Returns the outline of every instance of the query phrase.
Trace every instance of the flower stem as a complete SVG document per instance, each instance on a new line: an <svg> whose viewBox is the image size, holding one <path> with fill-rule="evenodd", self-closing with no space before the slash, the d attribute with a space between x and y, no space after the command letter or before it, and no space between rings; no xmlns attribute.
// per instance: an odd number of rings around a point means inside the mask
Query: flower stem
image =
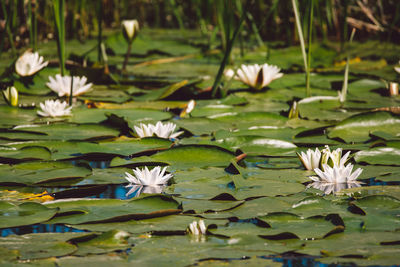
<svg viewBox="0 0 400 267"><path fill-rule="evenodd" d="M124 72L126 71L126 67L128 63L129 58L131 51L132 46L132 42L128 42L128 47L127 52L125 56L125 58L123 64L122 71Z"/></svg>

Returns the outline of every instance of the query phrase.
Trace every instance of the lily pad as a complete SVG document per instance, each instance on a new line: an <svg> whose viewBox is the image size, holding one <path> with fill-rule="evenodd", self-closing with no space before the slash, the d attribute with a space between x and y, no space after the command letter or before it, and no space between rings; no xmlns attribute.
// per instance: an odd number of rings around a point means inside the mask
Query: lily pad
<svg viewBox="0 0 400 267"><path fill-rule="evenodd" d="M353 116L339 123L334 127L330 130L328 136L332 138L338 138L342 139L347 142L363 142L369 140L370 138L369 134L374 131L383 131L392 134L396 135L400 130L400 120L398 117L391 114L387 112L372 112L368 113L365 113Z"/></svg>
<svg viewBox="0 0 400 267"><path fill-rule="evenodd" d="M180 213L178 208L179 204L170 197L157 195L138 198L128 201L109 199L80 199L61 201L47 202L46 206L51 208L57 206L60 210L57 217L54 218L47 223L64 223L71 224L94 223L116 222L127 221L134 219L142 219L158 217Z"/></svg>
<svg viewBox="0 0 400 267"><path fill-rule="evenodd" d="M2 219L0 223L0 228L6 228L27 225L39 223L46 221L50 219L57 213L58 209L56 208L49 208L41 204L33 202L26 202L18 205L8 202L4 201L0 201L1 210L0 215L2 215Z"/></svg>
<svg viewBox="0 0 400 267"><path fill-rule="evenodd" d="M377 147L379 148L374 148L369 150L365 150L357 152L354 157L357 162L363 162L371 164L388 165L395 165L399 166L400 164L400 149L389 147Z"/></svg>

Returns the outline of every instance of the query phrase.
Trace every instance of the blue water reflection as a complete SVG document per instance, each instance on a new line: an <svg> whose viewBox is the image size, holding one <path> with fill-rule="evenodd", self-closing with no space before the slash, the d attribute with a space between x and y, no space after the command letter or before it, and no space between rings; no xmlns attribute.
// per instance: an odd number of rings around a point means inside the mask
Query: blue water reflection
<svg viewBox="0 0 400 267"><path fill-rule="evenodd" d="M17 227L13 227L9 228L1 229L0 230L1 237L5 237L13 234L17 235L21 235L35 233L56 233L77 232L88 232L87 230L83 230L77 229L63 225L57 224L36 224L34 225L23 226Z"/></svg>

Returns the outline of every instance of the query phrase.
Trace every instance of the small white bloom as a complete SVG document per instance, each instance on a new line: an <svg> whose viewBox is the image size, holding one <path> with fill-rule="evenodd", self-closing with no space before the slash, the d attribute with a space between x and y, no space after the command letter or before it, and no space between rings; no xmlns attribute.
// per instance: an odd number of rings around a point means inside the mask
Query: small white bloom
<svg viewBox="0 0 400 267"><path fill-rule="evenodd" d="M16 88L12 86L13 87L6 87L8 88L2 91L3 96L8 104L12 106L17 106L18 104L18 92Z"/></svg>
<svg viewBox="0 0 400 267"><path fill-rule="evenodd" d="M348 164L347 166L342 165L338 166L336 165L332 167L326 164L323 164L323 171L318 168L314 169L314 170L318 176L319 177L313 176L309 178L315 182L318 182L335 184L344 183L352 183L357 182L356 180L363 170L359 168L355 171L352 173L353 166L352 164Z"/></svg>
<svg viewBox="0 0 400 267"><path fill-rule="evenodd" d="M314 151L310 149L309 149L305 152L307 153L301 152L301 154L297 153L298 156L303 164L304 167L308 170L314 170L314 169L319 167L319 165L321 157L321 153L319 149L317 147Z"/></svg>
<svg viewBox="0 0 400 267"><path fill-rule="evenodd" d="M162 170L160 166L155 167L151 170L149 170L146 165L145 168L141 169L138 168L134 169L133 168L134 176L127 172L125 172L126 176L125 178L130 182L130 184L136 185L151 186L156 186L163 185L167 184L168 180L172 178L174 176L171 174L165 174L167 167L164 167Z"/></svg>
<svg viewBox="0 0 400 267"><path fill-rule="evenodd" d="M194 221L189 225L189 229L188 227L190 233L196 236L203 235L207 234L206 233L207 228L206 227L203 220L199 220L199 222L195 221Z"/></svg>
<svg viewBox="0 0 400 267"><path fill-rule="evenodd" d="M40 106L42 110L37 111L37 112L40 116L47 117L52 117L67 116L71 115L71 111L72 107L67 105L69 104L66 101L62 102L57 99L58 100L46 100L45 103L40 103Z"/></svg>
<svg viewBox="0 0 400 267"><path fill-rule="evenodd" d="M30 51L26 51L25 53L18 58L15 64L15 69L17 74L21 76L30 76L34 74L42 69L48 65L48 61L44 62L44 61L43 57L38 54L37 52L33 53Z"/></svg>
<svg viewBox="0 0 400 267"><path fill-rule="evenodd" d="M124 36L127 40L128 42L132 42L135 37L136 37L139 30L139 24L137 20L124 20L123 22L122 20L123 32Z"/></svg>
<svg viewBox="0 0 400 267"><path fill-rule="evenodd" d="M229 79L230 79L234 78L235 74L235 71L231 69L227 69L224 71L224 75Z"/></svg>
<svg viewBox="0 0 400 267"><path fill-rule="evenodd" d="M68 76L62 76L58 73L54 78L50 76L49 79L51 81L45 84L52 90L57 93L59 97L65 96L69 96L70 95L71 87L71 81L73 77L73 96L77 96L82 94L85 93L91 89L92 83L86 84L87 79L85 76L81 77L75 76L74 77Z"/></svg>
<svg viewBox="0 0 400 267"><path fill-rule="evenodd" d="M175 138L184 132L182 131L174 133L176 126L176 124L169 122L165 124L164 124L160 121L155 124L157 125L150 124L146 125L141 123L140 124L139 126L134 126L134 128L137 134L140 138L149 137L153 136L154 135L161 138L165 138L170 139Z"/></svg>
<svg viewBox="0 0 400 267"><path fill-rule="evenodd" d="M396 72L400 73L400 67L396 67L394 68ZM400 65L400 60L399 63Z"/></svg>
<svg viewBox="0 0 400 267"><path fill-rule="evenodd" d="M258 90L263 88L269 84L274 80L282 77L284 73L280 73L280 69L277 66L265 64L261 65L255 64L253 65L242 65L237 71L235 78L239 80L253 88ZM232 75L233 72L227 71L227 75Z"/></svg>
<svg viewBox="0 0 400 267"><path fill-rule="evenodd" d="M307 188L314 187L312 188L318 189L322 191L327 195L332 193L334 194L342 190L347 189L359 187L361 187L362 182L355 181L354 182L348 183L336 183L334 184L330 183L318 182L314 182L308 185Z"/></svg>

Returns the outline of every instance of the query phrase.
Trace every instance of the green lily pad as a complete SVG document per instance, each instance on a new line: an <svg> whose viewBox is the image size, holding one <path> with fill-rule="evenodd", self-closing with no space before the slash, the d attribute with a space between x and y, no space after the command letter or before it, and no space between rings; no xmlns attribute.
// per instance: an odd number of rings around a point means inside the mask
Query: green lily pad
<svg viewBox="0 0 400 267"><path fill-rule="evenodd" d="M101 153L118 155L127 156L141 152L151 150L155 151L169 148L172 144L172 142L166 139L151 137L152 138L132 139L134 138L126 139L118 139L111 142L88 143L84 142L78 143L78 148L81 154L95 153Z"/></svg>
<svg viewBox="0 0 400 267"><path fill-rule="evenodd" d="M363 113L349 118L339 123L333 128L329 132L328 136L331 138L338 138L342 139L347 142L363 142L369 140L370 138L369 134L374 131L382 131L386 132L390 134L397 134L400 130L400 120L398 117L386 112L373 112L369 113Z"/></svg>
<svg viewBox="0 0 400 267"><path fill-rule="evenodd" d="M170 164L172 169L186 169L194 167L216 167L227 166L232 158L234 158L234 155L228 151L215 146L204 146L186 145L184 146L174 147L168 150L162 151L150 157L155 161L159 161L164 162Z"/></svg>
<svg viewBox="0 0 400 267"><path fill-rule="evenodd" d="M13 162L40 160L49 160L51 157L51 152L47 149L43 147L35 146L28 146L18 149L18 150L7 147L1 147L0 145L0 161L7 162Z"/></svg>
<svg viewBox="0 0 400 267"><path fill-rule="evenodd" d="M179 205L176 201L169 197L160 195L153 195L145 197L137 198L127 201L112 199L80 199L64 201L57 201L45 203L47 207L58 207L60 210L58 216L47 223L65 223L69 224L96 223L115 222L128 221L134 219L142 219L158 217L179 213L181 211L178 208Z"/></svg>
<svg viewBox="0 0 400 267"><path fill-rule="evenodd" d="M32 202L26 202L18 205L8 202L4 201L0 201L1 210L0 214L2 218L0 222L0 228L6 228L27 225L39 223L46 221L50 219L57 213L58 209L56 208L49 208L45 206L38 203Z"/></svg>
<svg viewBox="0 0 400 267"><path fill-rule="evenodd" d="M113 114L124 118L128 122L136 123L143 122L150 122L163 120L171 118L171 114L164 112L152 110L140 109L86 109L73 109L73 115L70 120L71 122L80 123L98 123L107 119L107 114Z"/></svg>
<svg viewBox="0 0 400 267"><path fill-rule="evenodd" d="M38 125L19 127L12 131L4 132L0 133L0 137L9 139L42 140L79 140L98 139L102 139L116 137L120 132L107 126L92 124L83 124L79 125L75 124L51 124L49 125Z"/></svg>
<svg viewBox="0 0 400 267"><path fill-rule="evenodd" d="M18 236L13 235L8 237L0 237L0 247L6 247L9 249L17 250L20 254L19 259L22 260L28 260L45 258L61 256L68 255L72 253L77 249L75 245L66 242L69 238L75 237L83 234L71 233L42 233L38 234L29 234Z"/></svg>
<svg viewBox="0 0 400 267"><path fill-rule="evenodd" d="M395 165L399 166L400 164L400 149L389 147L379 147L377 148L372 148L374 149L360 151L356 153L354 159L358 162L364 162L369 164L390 165Z"/></svg>
<svg viewBox="0 0 400 267"><path fill-rule="evenodd" d="M127 232L116 230L109 230L87 241L79 242L80 238L74 239L79 241L69 240L78 246L78 250L73 253L73 255L80 256L85 256L89 254L101 254L108 253L114 251L127 249L132 246L127 242L129 235Z"/></svg>
<svg viewBox="0 0 400 267"><path fill-rule="evenodd" d="M14 126L20 124L28 124L35 120L37 117L36 113L34 110L22 109L15 107L13 107L2 105L0 107L0 117L2 118L0 122L0 126L3 127L7 127Z"/></svg>
<svg viewBox="0 0 400 267"><path fill-rule="evenodd" d="M90 167L86 166L75 166L71 164L62 162L34 162L30 163L23 163L11 166L4 165L0 165L0 183L5 184L21 184L30 185L34 184L39 185L68 185L81 180L85 177L92 173Z"/></svg>

